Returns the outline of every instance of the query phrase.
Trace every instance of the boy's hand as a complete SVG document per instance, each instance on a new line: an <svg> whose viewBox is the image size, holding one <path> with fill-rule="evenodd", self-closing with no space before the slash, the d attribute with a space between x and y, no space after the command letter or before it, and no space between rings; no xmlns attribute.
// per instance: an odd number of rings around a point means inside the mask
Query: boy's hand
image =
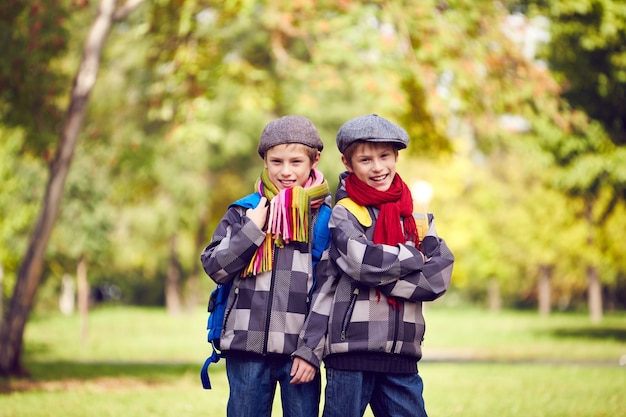
<svg viewBox="0 0 626 417"><path fill-rule="evenodd" d="M426 236L422 242L422 250L426 259L428 259L434 256L440 256L440 242L436 237L432 236Z"/></svg>
<svg viewBox="0 0 626 417"><path fill-rule="evenodd" d="M292 378L290 382L292 384L302 384L307 383L313 380L317 372L317 368L307 362L301 358L295 356L293 363L290 374Z"/></svg>
<svg viewBox="0 0 626 417"><path fill-rule="evenodd" d="M259 229L264 230L265 225L268 213L268 202L266 197L261 197L259 204L253 209L249 209L246 211L246 215L252 222L256 224Z"/></svg>

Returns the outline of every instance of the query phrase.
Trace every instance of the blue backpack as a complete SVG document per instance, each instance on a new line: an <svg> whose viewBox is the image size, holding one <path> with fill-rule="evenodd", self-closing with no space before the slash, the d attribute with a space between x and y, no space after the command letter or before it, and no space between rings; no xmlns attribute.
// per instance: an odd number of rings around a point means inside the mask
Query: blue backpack
<svg viewBox="0 0 626 417"><path fill-rule="evenodd" d="M211 294L209 299L208 310L209 315L207 323L207 329L208 333L207 340L212 346L212 354L206 360L201 371L201 380L204 389L211 389L211 385L208 373L208 366L219 361L221 354L219 345L220 337L223 325L226 307L229 293L232 286L232 282L225 284L218 284Z"/></svg>
<svg viewBox="0 0 626 417"><path fill-rule="evenodd" d="M218 362L222 356L219 343L224 321L229 294L232 287L232 281L226 284L219 284L212 292L210 296L207 310L209 314L207 325L207 341L211 344L213 351L211 355L205 361L200 373L203 389L211 389L211 385L208 372L208 368L210 364ZM330 232L328 227L328 223L331 213L331 208L326 205L321 205L316 223L314 227L314 239L312 247L313 272L323 252L330 245ZM246 208L253 208L257 206L261 197L259 193L253 193L235 202L230 206L238 206ZM316 285L315 274L313 274L314 281L311 290L311 294Z"/></svg>

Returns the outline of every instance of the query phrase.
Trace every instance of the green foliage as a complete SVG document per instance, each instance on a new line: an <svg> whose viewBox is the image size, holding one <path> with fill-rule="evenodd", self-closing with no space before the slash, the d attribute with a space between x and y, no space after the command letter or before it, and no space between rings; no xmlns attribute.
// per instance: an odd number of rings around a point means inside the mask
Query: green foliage
<svg viewBox="0 0 626 417"><path fill-rule="evenodd" d="M92 148L75 160L66 183L64 198L64 202L59 219L51 240L50 251L55 261L60 262L66 257L72 260L69 264L63 265L60 270L74 270L76 261L83 256L87 256L89 263L95 263L105 266L109 263L106 260L112 250L108 236L113 227L115 220L115 210L110 206L107 198L110 186L109 177L110 167L103 163L108 155L108 150L97 144L91 144Z"/></svg>
<svg viewBox="0 0 626 417"><path fill-rule="evenodd" d="M45 177L46 171L41 161L22 151L25 140L25 135L22 129L4 127L0 125L0 171L0 261L7 276L5 282L4 291L0 292L0 296L8 294L15 281L15 274L22 256L26 249L27 238L32 228L39 208L43 193L43 185L41 179Z"/></svg>
<svg viewBox="0 0 626 417"><path fill-rule="evenodd" d="M3 2L0 6L0 49L3 55L0 61L0 107L1 121L9 126L20 127L25 130L28 140L22 145L25 149L39 156L44 156L44 151L49 156L63 113L57 101L68 84L68 79L58 69L58 57L65 53L69 34L64 24L67 14L65 2L59 0L39 1L16 0Z"/></svg>
<svg viewBox="0 0 626 417"><path fill-rule="evenodd" d="M442 1L372 2L294 2L161 0L145 3L128 20L113 27L68 181L60 218L50 244L46 271L54 281L67 272L72 273L81 254L88 258L91 283L114 282L124 288L130 302L159 302L168 263L173 255L182 271L183 281L199 273L199 254L229 203L251 191L263 163L255 152L261 129L273 118L294 112L312 118L326 143L320 166L334 190L338 173L344 169L334 143L338 127L351 117L376 112L404 126L411 135L411 147L401 153L403 179L409 182L424 178L436 188L432 205L439 231L457 255L453 288L483 303L488 283L496 279L507 305L534 303L537 271L543 264L555 264L552 284L556 299L584 300L585 278L580 260L593 260L602 266L601 279L608 290L617 292L624 279L624 258L619 241L624 224L623 185L626 183L626 155L606 131L606 125L570 109L559 97L565 72L553 73L522 55L520 45L503 35L502 28L508 12L496 2ZM1 19L15 23L15 33L2 32L3 41L18 38L25 45L28 42L29 25L43 17L42 40L46 47L26 56L23 51L10 50L0 65L0 109L11 109L10 118L2 121L0 227L4 248L0 245L1 259L9 276L14 276L46 177L42 163L52 139L58 135L58 110L51 110L35 136L31 118L34 114L25 103L37 103L41 108L60 108L65 100L57 81L68 83L82 50L85 23L97 5L35 4L41 9L30 16L25 2L12 1L2 6L6 12ZM553 27L563 38L578 48L581 44L591 50L611 48L610 60L619 63L620 11L616 1L554 2L551 9L534 9L526 1L523 12L550 10L565 19ZM531 129L513 134L502 126L502 116L522 116ZM563 59L581 59L578 49L559 48ZM593 202L591 225L584 219L585 202ZM8 71L16 58L24 71ZM608 75L609 85L619 78L616 70ZM592 247L582 245L590 236L598 243ZM578 24L584 17L593 19L589 27ZM56 27L49 24L54 17L65 17ZM59 282L47 283L51 297ZM576 33L585 39L579 46L574 45ZM62 44L49 43L60 36Z"/></svg>
<svg viewBox="0 0 626 417"><path fill-rule="evenodd" d="M625 150L611 141L603 127L596 121L590 120L583 114L562 109L557 123L539 117L535 124L537 142L551 157L555 169L549 184L564 193L585 202L588 210L583 214L588 222L595 224L602 224L612 215L616 205L624 205L626 185L623 164Z"/></svg>
<svg viewBox="0 0 626 417"><path fill-rule="evenodd" d="M551 67L562 82L564 89L564 96L573 107L585 111L591 118L601 122L613 141L620 146L626 144L626 107L623 98L626 93L626 8L620 0L567 0L555 2L528 2L540 4L531 9L534 13L544 13L551 21L552 42L547 54Z"/></svg>

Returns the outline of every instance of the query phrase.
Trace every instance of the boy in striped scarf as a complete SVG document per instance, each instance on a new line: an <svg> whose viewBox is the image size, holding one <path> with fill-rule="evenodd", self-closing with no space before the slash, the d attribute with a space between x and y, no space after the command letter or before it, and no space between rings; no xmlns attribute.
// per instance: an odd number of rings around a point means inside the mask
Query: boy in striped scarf
<svg viewBox="0 0 626 417"><path fill-rule="evenodd" d="M320 288L315 286L314 265L329 244L328 220L331 198L326 180L316 168L323 148L323 143L313 123L305 117L292 115L273 120L263 130L257 150L264 162L264 168L254 188L255 192L231 204L215 231L210 244L202 251L201 260L205 271L216 284L231 284L219 347L225 359L230 391L226 414L231 417L271 416L276 384L280 385L283 415L294 417L318 416L320 392L320 378L317 368L300 358L292 359L291 355L300 346L298 337L309 310L310 296ZM326 209L328 216L320 215Z"/></svg>

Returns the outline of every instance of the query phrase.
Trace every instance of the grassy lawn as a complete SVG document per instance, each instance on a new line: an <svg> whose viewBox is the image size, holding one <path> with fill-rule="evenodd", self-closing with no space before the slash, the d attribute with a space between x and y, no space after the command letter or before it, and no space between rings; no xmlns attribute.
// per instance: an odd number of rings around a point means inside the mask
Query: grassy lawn
<svg viewBox="0 0 626 417"><path fill-rule="evenodd" d="M626 417L626 366L619 366L620 358L626 354L626 313L608 315L600 325L592 325L584 314L555 314L542 319L533 312L504 312L493 314L480 310L447 308L435 305L426 310L427 332L420 372L425 382L425 398L429 416L500 417ZM209 353L204 330L206 315L203 311L177 317L169 317L163 310L126 307L97 308L90 314L88 338L81 342L79 318L75 316L66 317L56 313L33 317L27 326L25 362L33 377L25 380L0 380L0 416L54 417L115 416L151 417L170 416L224 416L228 390L222 361L211 369L212 391L202 390L198 375L201 364ZM274 415L281 416L277 397Z"/></svg>

